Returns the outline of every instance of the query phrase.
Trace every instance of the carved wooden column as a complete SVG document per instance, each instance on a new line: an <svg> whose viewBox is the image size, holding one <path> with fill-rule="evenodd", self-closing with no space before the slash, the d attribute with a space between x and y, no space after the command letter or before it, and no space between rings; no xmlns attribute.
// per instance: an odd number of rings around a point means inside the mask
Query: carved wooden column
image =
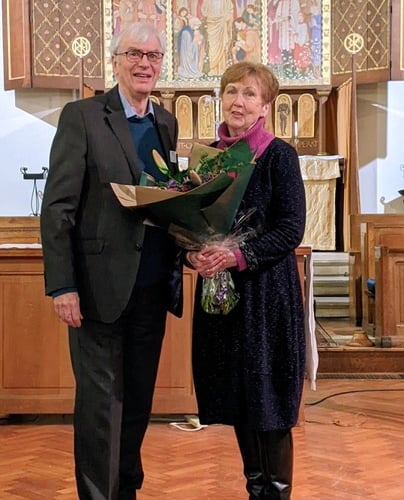
<svg viewBox="0 0 404 500"><path fill-rule="evenodd" d="M318 115L319 119L318 128L318 155L327 155L325 147L326 142L325 137L326 139L326 130L325 107L325 103L327 102L329 94L330 94L330 90L322 90L320 89L316 91L319 98L319 106Z"/></svg>
<svg viewBox="0 0 404 500"><path fill-rule="evenodd" d="M160 93L162 100L162 104L165 109L170 112L173 113L174 106L173 105L174 100L175 92L174 90L161 90Z"/></svg>
<svg viewBox="0 0 404 500"><path fill-rule="evenodd" d="M4 62L4 78L5 90L20 88L28 88L32 86L31 70L32 72L31 47L30 20L30 9L29 0L14 0L13 2L9 1L3 1L3 28Z"/></svg>
<svg viewBox="0 0 404 500"><path fill-rule="evenodd" d="M402 28L404 20L404 0L392 0L391 6L392 10L391 21L391 80L404 80L404 32Z"/></svg>

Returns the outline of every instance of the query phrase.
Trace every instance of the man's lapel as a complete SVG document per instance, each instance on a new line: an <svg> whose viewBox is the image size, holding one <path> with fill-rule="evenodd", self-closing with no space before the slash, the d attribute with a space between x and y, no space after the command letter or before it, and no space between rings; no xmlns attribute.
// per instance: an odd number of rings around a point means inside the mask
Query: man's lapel
<svg viewBox="0 0 404 500"><path fill-rule="evenodd" d="M174 135L174 131L172 128L173 123L168 123L167 118L167 114L162 112L161 107L153 105L154 109L155 117L156 121L156 125L161 141L163 149L164 158L171 172L174 173L178 171L176 152L175 153Z"/></svg>
<svg viewBox="0 0 404 500"><path fill-rule="evenodd" d="M136 153L136 151L131 133L123 109L116 86L106 94L106 108L107 112L106 119L117 139L120 143L127 159L128 163L136 184L138 184L141 173L140 163Z"/></svg>

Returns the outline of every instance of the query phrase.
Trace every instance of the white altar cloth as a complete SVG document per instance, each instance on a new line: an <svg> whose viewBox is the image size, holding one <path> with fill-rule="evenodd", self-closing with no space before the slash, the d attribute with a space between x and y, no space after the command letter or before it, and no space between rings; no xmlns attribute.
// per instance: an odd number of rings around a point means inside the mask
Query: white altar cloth
<svg viewBox="0 0 404 500"><path fill-rule="evenodd" d="M314 156L306 155L299 157L300 166L305 188L306 198L306 228L303 240L301 244L304 246L311 246L313 250L335 250L336 246L335 215L335 206L336 180L340 175L339 162L340 156Z"/></svg>

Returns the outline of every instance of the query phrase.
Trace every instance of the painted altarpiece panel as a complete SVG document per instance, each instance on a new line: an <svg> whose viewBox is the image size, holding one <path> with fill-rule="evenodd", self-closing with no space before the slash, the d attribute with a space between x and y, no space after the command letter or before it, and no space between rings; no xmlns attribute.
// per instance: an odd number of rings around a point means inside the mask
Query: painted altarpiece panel
<svg viewBox="0 0 404 500"><path fill-rule="evenodd" d="M215 104L211 96L207 95L202 95L198 100L198 139L203 140L211 140L215 139L216 135L215 124Z"/></svg>
<svg viewBox="0 0 404 500"><path fill-rule="evenodd" d="M193 139L193 115L192 102L189 96L184 95L180 95L176 100L175 105L175 114L178 121L179 130L178 139Z"/></svg>
<svg viewBox="0 0 404 500"><path fill-rule="evenodd" d="M161 77L158 84L159 88L203 89L217 86L223 72L232 63L245 60L267 64L277 76L282 86L312 86L330 85L330 0L147 0L111 0L104 10L105 67L109 67L109 44L112 34L121 30L133 22L144 21L154 25L166 36L167 48ZM112 73L106 74L106 88L114 85Z"/></svg>
<svg viewBox="0 0 404 500"><path fill-rule="evenodd" d="M276 99L274 104L275 122L275 135L279 137L284 139L288 139L292 138L292 125L293 121L292 108L292 101L291 97L287 94L280 94Z"/></svg>
<svg viewBox="0 0 404 500"><path fill-rule="evenodd" d="M304 93L299 96L298 101L297 108L298 106L297 119L298 124L297 131L297 138L313 138L315 134L315 121L316 105L314 97L308 93Z"/></svg>

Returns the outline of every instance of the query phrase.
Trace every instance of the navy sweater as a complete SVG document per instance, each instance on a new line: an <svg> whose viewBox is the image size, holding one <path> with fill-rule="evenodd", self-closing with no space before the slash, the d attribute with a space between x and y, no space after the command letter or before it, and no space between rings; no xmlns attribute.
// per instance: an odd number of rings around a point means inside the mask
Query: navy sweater
<svg viewBox="0 0 404 500"><path fill-rule="evenodd" d="M154 285L166 279L169 266L172 261L173 255L175 248L173 240L166 233L166 231L156 227L146 226L145 234L140 265L136 282L136 286L142 288ZM137 117L133 116L128 119L131 131L138 156L141 161L144 171L151 175L157 180L163 181L168 179L156 166L152 157L151 150L156 149L163 157L163 152L159 137L154 122L154 118L151 113L143 117Z"/></svg>

